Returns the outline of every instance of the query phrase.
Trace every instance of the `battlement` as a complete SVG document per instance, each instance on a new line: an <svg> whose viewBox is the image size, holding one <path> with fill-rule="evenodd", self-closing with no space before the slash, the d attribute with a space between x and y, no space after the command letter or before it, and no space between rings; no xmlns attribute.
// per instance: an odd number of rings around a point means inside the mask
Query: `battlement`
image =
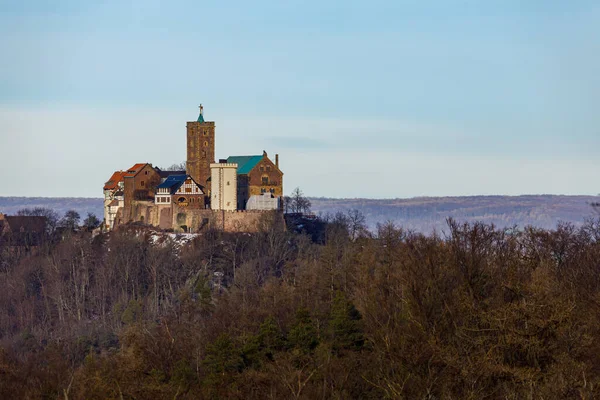
<svg viewBox="0 0 600 400"><path fill-rule="evenodd" d="M217 212L222 212L230 214L266 214L274 212L282 212L279 210L212 210L210 211Z"/></svg>
<svg viewBox="0 0 600 400"><path fill-rule="evenodd" d="M197 124L203 126L210 126L214 127L215 126L215 122L213 121L206 121L202 122L196 121L188 121L186 126L190 126L190 124Z"/></svg>
<svg viewBox="0 0 600 400"><path fill-rule="evenodd" d="M237 168L239 164L235 163L211 163L210 166L212 168Z"/></svg>

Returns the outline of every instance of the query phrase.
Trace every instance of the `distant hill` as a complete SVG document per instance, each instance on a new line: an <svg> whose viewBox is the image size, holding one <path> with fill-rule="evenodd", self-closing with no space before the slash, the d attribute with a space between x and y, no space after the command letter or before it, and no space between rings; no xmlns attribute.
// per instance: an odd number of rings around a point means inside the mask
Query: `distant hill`
<svg viewBox="0 0 600 400"><path fill-rule="evenodd" d="M476 196L454 197L426 197L406 199L349 199L311 198L313 212L318 213L334 212L338 210L358 209L365 215L370 229L374 229L378 223L392 221L405 228L429 234L435 229L439 232L446 228L446 218L451 217L460 221L481 221L494 224L499 227L510 227L515 225L522 227L529 225L547 229L555 228L558 222L562 221L580 225L588 218L596 215L589 203L599 200L596 196L530 195L522 196Z"/></svg>
<svg viewBox="0 0 600 400"><path fill-rule="evenodd" d="M103 219L103 198L59 198L37 197L0 197L0 212L9 215L16 214L19 209L26 208L43 207L55 210L62 217L67 210L76 210L81 216L83 220L89 211L96 215L99 219Z"/></svg>
<svg viewBox="0 0 600 400"><path fill-rule="evenodd" d="M494 224L499 227L508 227L516 225L520 227L529 225L548 229L555 228L559 220L581 225L585 219L594 216L590 203L600 201L597 196L529 195L521 196L475 196L453 197L425 197L406 199L355 199L311 198L313 213L324 214L353 209L357 209L365 215L370 229L375 229L378 222L394 221L397 225L420 232L429 233L433 230L442 231L446 225L445 221L448 216L461 221L481 221ZM68 210L75 209L83 218L89 211L102 219L103 213L102 198L55 198L33 197L0 197L0 213L15 214L20 208L45 207L52 208L62 215Z"/></svg>

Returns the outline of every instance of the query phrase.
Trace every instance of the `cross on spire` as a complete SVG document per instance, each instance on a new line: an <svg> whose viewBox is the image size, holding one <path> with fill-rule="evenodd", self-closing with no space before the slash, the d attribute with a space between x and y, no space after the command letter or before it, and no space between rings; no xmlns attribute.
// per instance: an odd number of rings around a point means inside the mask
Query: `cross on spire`
<svg viewBox="0 0 600 400"><path fill-rule="evenodd" d="M198 120L196 121L201 122L205 122L203 116L203 107L201 103L199 106L199 110L200 109Z"/></svg>

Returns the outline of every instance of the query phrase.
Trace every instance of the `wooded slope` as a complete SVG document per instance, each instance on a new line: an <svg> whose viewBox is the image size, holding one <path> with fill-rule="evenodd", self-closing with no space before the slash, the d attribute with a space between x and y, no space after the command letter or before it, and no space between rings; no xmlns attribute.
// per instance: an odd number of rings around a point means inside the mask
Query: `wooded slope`
<svg viewBox="0 0 600 400"><path fill-rule="evenodd" d="M265 220L262 232L251 235L209 231L184 244L138 226L93 239L78 233L57 243L48 243L38 254L19 258L5 247L0 247L0 398L71 398L75 399L196 398L281 399L380 398L594 398L600 393L600 220L577 228L567 224L551 230L504 231L482 224L466 225L450 222L446 238L409 233L391 224L381 225L374 236L338 217L326 225L325 244L314 244L306 235L278 232Z"/></svg>

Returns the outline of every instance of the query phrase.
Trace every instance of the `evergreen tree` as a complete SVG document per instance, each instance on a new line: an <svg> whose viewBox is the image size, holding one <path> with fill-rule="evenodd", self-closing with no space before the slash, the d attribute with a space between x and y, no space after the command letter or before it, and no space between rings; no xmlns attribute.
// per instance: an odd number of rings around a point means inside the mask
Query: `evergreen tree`
<svg viewBox="0 0 600 400"><path fill-rule="evenodd" d="M241 355L228 334L221 334L215 341L215 342L207 346L206 356L203 362L209 373L214 374L224 374L227 372L241 371L243 364Z"/></svg>
<svg viewBox="0 0 600 400"><path fill-rule="evenodd" d="M312 351L319 343L318 337L308 310L302 308L297 311L294 325L293 325L288 334L288 341L291 346L305 353Z"/></svg>
<svg viewBox="0 0 600 400"><path fill-rule="evenodd" d="M363 346L365 341L361 323L362 316L352 303L346 299L342 292L338 291L334 300L331 312L330 326L333 339L333 346L335 350L346 349L359 350Z"/></svg>
<svg viewBox="0 0 600 400"><path fill-rule="evenodd" d="M275 352L279 350L283 349L285 343L283 335L274 317L270 316L260 325L258 337L261 349L264 356L268 359L272 360Z"/></svg>

